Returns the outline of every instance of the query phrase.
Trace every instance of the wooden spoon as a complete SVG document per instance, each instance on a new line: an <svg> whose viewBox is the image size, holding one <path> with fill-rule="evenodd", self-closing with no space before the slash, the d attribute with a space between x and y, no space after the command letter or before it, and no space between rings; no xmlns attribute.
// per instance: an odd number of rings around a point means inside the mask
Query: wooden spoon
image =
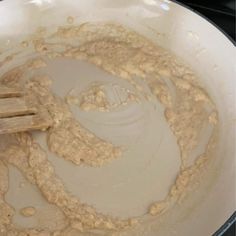
<svg viewBox="0 0 236 236"><path fill-rule="evenodd" d="M13 133L34 130L45 130L50 127L52 121L47 111L43 110L38 111L36 107L30 106L28 104L27 99L24 95L24 93L21 89L4 87L0 86L0 135L3 134Z"/></svg>

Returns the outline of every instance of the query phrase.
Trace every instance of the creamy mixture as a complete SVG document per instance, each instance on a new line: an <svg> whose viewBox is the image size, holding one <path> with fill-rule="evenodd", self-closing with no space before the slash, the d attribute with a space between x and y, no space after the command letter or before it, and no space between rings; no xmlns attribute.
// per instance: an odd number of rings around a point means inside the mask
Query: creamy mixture
<svg viewBox="0 0 236 236"><path fill-rule="evenodd" d="M120 88L119 86L113 85L112 84L110 88L109 87L107 88L103 85L98 84L94 84L94 85L89 86L89 88L79 93L75 90L70 91L70 92L66 98L67 103L71 105L75 105L79 106L82 110L87 111L94 111L107 112L111 111L120 106L129 104L131 102L140 102L140 99L138 95L132 92L125 88ZM108 99L108 95L106 90L109 90L107 89L113 89L116 94L116 101L111 101Z"/></svg>
<svg viewBox="0 0 236 236"><path fill-rule="evenodd" d="M34 215L35 215L36 211L37 210L33 207L26 207L22 209L21 209L20 213L24 216L26 217L30 217Z"/></svg>
<svg viewBox="0 0 236 236"><path fill-rule="evenodd" d="M147 209L147 213L155 217L169 209L173 204L185 195L185 190L199 173L213 153L216 140L218 117L216 108L207 93L200 85L194 73L187 67L181 63L171 54L140 35L119 25L109 24L91 24L73 25L73 18L69 17L67 21L72 25L60 27L48 37L44 37L39 33L27 41L22 42L21 47L25 48L33 47L37 57L9 70L0 77L0 84L11 87L18 86L25 88L26 95L33 104L37 104L39 111L47 110L52 120L52 126L46 131L48 149L59 157L71 162L76 165L86 165L91 168L101 166L113 160L122 156L122 148L100 138L82 126L79 121L73 115L68 104L78 105L84 112L96 111L107 112L121 105L125 105L130 102L148 102L154 99L160 101L164 109L164 116L177 141L181 155L181 167L177 177L165 199L154 203ZM55 235L80 235L80 233L95 229L110 233L129 229L139 223L141 217L121 219L100 213L95 208L84 203L67 191L61 180L55 173L54 168L43 149L32 137L30 133L21 133L8 136L9 142L0 145L0 235ZM26 71L46 67L47 63L43 60L43 56L51 61L55 58L67 58L86 61L94 64L109 73L129 82L132 87L132 91L126 91L126 98L120 104L110 104L103 84L95 84L78 94L71 92L65 97L59 97L51 91L51 80L47 75L35 76L31 78L25 77ZM8 169L10 165L17 167L30 183L34 184L41 192L44 198L50 203L55 205L64 215L64 222L57 231L30 229L21 229L11 222L16 211L5 201L5 196L8 190ZM198 145L204 125L211 125L213 130L204 153L199 156L193 164L188 164L188 158L193 149ZM21 210L21 214L26 217L33 216L36 212L35 206L31 206ZM152 95L146 94L141 85L133 78L138 77L147 84ZM0 65L0 69L11 59L7 58ZM70 39L76 39L77 45L68 43Z"/></svg>

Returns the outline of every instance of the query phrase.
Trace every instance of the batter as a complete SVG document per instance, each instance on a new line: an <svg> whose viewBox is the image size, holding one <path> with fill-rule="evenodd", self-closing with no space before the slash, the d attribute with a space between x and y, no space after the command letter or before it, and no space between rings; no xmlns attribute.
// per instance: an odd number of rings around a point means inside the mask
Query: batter
<svg viewBox="0 0 236 236"><path fill-rule="evenodd" d="M47 109L53 121L52 125L47 131L47 143L50 150L58 156L77 165L85 165L89 167L98 167L122 156L122 148L102 139L83 127L70 111L69 104L79 105L84 112L93 111L109 112L113 107L108 101L102 85L92 86L82 93L79 98L71 95L65 98L55 95L51 89L51 79L46 75L29 78L24 77L26 71L48 66L41 57L46 57L51 60L58 57L79 60L85 60L130 83L133 89L128 98L133 102L147 102L155 98L163 104L165 118L177 141L181 155L181 167L177 177L165 199L154 203L147 209L147 214L154 216L162 214L185 195L185 189L191 184L212 155L216 142L216 136L218 120L217 111L214 104L206 92L199 83L194 73L171 54L137 33L118 25L112 24L91 24L73 25L73 18L67 18L69 26L61 26L49 37L45 37L41 34L23 42L20 47L33 47L36 57L17 67L13 68L0 77L0 83L6 86L20 86L26 88L26 95L34 104L38 104L38 110ZM117 232L131 228L138 224L142 217L123 219L119 219L101 213L92 207L67 192L62 182L55 173L53 165L49 161L46 153L39 144L34 141L30 133L21 133L9 136L10 142L1 146L0 159L0 235L29 235L54 235L75 235L95 229L108 233ZM17 167L26 178L39 189L46 200L58 207L65 217L64 224L56 231L17 228L12 222L14 209L3 199L8 190L8 169L10 165ZM204 125L213 125L213 130L204 153L198 157L192 165L188 163L188 158L193 149L198 145ZM134 78L139 78L147 84L152 96L147 95L141 86ZM35 214L34 206L22 211L26 216ZM77 39L79 45L70 45L68 39ZM7 61L7 57L0 65L4 66Z"/></svg>

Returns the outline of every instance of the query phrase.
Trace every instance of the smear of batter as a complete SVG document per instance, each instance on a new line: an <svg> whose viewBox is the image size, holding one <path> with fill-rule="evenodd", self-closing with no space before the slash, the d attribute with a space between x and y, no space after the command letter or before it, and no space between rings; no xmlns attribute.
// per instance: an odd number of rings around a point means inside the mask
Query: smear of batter
<svg viewBox="0 0 236 236"><path fill-rule="evenodd" d="M193 72L187 67L181 63L172 55L138 34L119 25L109 24L86 24L61 27L49 37L45 37L43 32L32 40L26 42L33 45L36 54L48 57L51 61L56 57L64 57L79 60L83 59L96 65L111 74L117 76L131 84L136 92L137 98L141 94L149 101L148 96L134 78L138 77L147 84L152 95L163 105L165 118L177 140L181 155L181 169L166 198L159 202L153 203L147 210L147 214L159 215L168 210L173 204L184 196L187 188L197 177L212 155L215 147L218 119L217 111L214 104L209 97L206 91L202 88ZM2 235L75 235L93 229L106 230L102 232L110 232L124 230L137 224L140 219L118 219L98 212L93 208L67 192L62 182L56 175L53 167L43 149L33 139L29 133L11 135L11 142L0 151L0 231ZM39 104L39 109L47 109L53 121L51 128L47 132L49 149L57 155L78 165L83 164L98 167L120 156L121 149L102 139L84 128L73 116L66 101L51 92L51 80L46 76L35 77L30 79L24 77L26 71L46 66L42 59L35 58L19 66L4 74L0 79L0 83L9 86L23 86L26 90L27 96ZM8 189L8 165L15 165L30 182L36 185L48 202L56 205L65 216L65 221L57 231L51 232L49 230L21 229L12 224L12 218L15 212L13 208L5 202L4 197ZM80 106L87 111L94 109L109 111L110 107L105 95L100 88L91 88L82 95L82 100L68 100L73 103L79 102ZM204 125L213 125L213 131L205 150L196 160L193 165L188 166L187 161L190 154L197 146L201 138L201 133ZM67 43L66 39L76 39L77 45ZM73 24L72 20L68 18L68 23Z"/></svg>
<svg viewBox="0 0 236 236"><path fill-rule="evenodd" d="M22 208L20 211L21 214L26 217L30 217L34 215L35 215L36 211L37 210L33 207L24 207L26 208Z"/></svg>
<svg viewBox="0 0 236 236"><path fill-rule="evenodd" d="M86 90L81 93L79 99L77 96L70 94L66 97L67 103L77 105L83 110L86 111L91 111L95 110L102 111L109 111L111 105L110 104L107 98L107 96L105 90L104 91L104 86L100 85L95 85L91 86Z"/></svg>
<svg viewBox="0 0 236 236"><path fill-rule="evenodd" d="M77 105L81 110L86 111L93 111L108 112L113 110L119 107L127 105L131 103L132 102L140 102L141 99L137 93L133 92L126 88L118 86L119 85L113 84L107 86L99 84L93 84L89 86L89 87L78 94L77 93L76 89L72 89L68 95L66 97L66 102L71 105ZM115 96L111 97L108 96L108 89L112 90Z"/></svg>
<svg viewBox="0 0 236 236"><path fill-rule="evenodd" d="M74 164L79 165L82 163L92 166L99 166L109 161L118 157L121 153L121 149L99 138L92 133L85 129L73 116L68 106L64 101L64 100L52 94L50 87L50 80L46 77L38 77L31 80L27 85L29 94L32 94L37 97L39 101L49 112L53 118L54 123L49 130L48 135L48 145L51 151L68 160L72 161Z"/></svg>

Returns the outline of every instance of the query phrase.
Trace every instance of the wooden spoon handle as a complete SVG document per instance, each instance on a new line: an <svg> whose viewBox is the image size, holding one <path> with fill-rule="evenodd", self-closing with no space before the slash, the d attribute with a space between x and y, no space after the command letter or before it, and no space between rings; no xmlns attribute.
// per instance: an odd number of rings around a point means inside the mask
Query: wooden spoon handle
<svg viewBox="0 0 236 236"><path fill-rule="evenodd" d="M8 118L1 118L0 121L0 135L3 134L14 133L27 131L34 130L46 130L51 124L51 120L45 119L42 117L38 115L29 115L25 116L21 116Z"/></svg>
<svg viewBox="0 0 236 236"><path fill-rule="evenodd" d="M19 88L9 88L1 85L0 88L0 98L18 97L23 96L23 93L21 89Z"/></svg>
<svg viewBox="0 0 236 236"><path fill-rule="evenodd" d="M32 107L30 107L27 105L24 97L13 97L11 98L0 98L0 118L8 117L17 116L21 115L34 114L37 112L36 108Z"/></svg>

